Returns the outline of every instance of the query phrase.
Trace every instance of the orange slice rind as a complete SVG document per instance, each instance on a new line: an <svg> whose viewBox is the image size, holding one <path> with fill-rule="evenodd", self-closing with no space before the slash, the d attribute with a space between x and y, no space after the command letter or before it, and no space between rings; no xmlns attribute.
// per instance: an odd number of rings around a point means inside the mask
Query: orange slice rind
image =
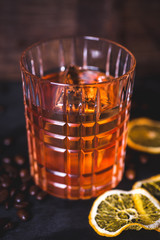
<svg viewBox="0 0 160 240"><path fill-rule="evenodd" d="M89 216L89 223L94 230L100 235L108 237L114 237L120 234L124 230L132 229L139 230L142 228L150 230L156 230L160 228L160 205L158 201L149 193L143 189L140 188L129 191L115 190L108 191L103 194L96 199L91 209Z"/></svg>
<svg viewBox="0 0 160 240"><path fill-rule="evenodd" d="M128 146L136 150L154 154L159 154L160 152L160 123L159 121L155 121L147 118L138 118L129 122L128 127L128 135L127 142Z"/></svg>

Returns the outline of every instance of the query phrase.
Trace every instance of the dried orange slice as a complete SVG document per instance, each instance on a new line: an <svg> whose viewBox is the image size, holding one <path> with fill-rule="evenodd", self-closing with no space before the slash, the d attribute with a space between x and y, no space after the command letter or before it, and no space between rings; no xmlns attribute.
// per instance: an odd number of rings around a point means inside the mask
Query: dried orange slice
<svg viewBox="0 0 160 240"><path fill-rule="evenodd" d="M159 175L153 176L147 179L141 180L143 181L138 181L134 184L132 188L134 189L139 188L144 188L146 190L153 196L158 200L160 201L160 173Z"/></svg>
<svg viewBox="0 0 160 240"><path fill-rule="evenodd" d="M128 127L128 137L127 142L129 146L130 147L136 150L137 150L154 154L159 154L160 152L160 122L158 121L151 120L146 118L137 118L139 119L135 119L129 122Z"/></svg>
<svg viewBox="0 0 160 240"><path fill-rule="evenodd" d="M114 190L108 191L103 194L95 200L89 215L89 223L96 232L100 235L109 237L113 237L119 235L123 230L132 229L139 230L142 228L150 230L159 229L160 225L160 205L158 201L149 193L146 190L138 188L140 189L135 189L130 191Z"/></svg>

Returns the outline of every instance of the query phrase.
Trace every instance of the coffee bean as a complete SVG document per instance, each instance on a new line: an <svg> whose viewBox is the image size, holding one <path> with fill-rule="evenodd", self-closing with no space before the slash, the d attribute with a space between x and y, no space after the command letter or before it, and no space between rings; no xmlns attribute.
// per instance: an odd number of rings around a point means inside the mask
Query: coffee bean
<svg viewBox="0 0 160 240"><path fill-rule="evenodd" d="M3 229L5 225L9 222L9 219L7 218L2 218L4 217L0 218L0 229Z"/></svg>
<svg viewBox="0 0 160 240"><path fill-rule="evenodd" d="M0 218L0 237L2 237L5 231L5 226L9 223L9 219L7 218Z"/></svg>
<svg viewBox="0 0 160 240"><path fill-rule="evenodd" d="M19 188L20 191L25 192L28 188L29 184L26 182L27 183L22 183Z"/></svg>
<svg viewBox="0 0 160 240"><path fill-rule="evenodd" d="M10 146L12 142L12 140L9 136L8 138L5 138L3 142L5 146Z"/></svg>
<svg viewBox="0 0 160 240"><path fill-rule="evenodd" d="M40 200L44 200L46 198L47 194L45 191L41 191L36 195L36 199L42 201Z"/></svg>
<svg viewBox="0 0 160 240"><path fill-rule="evenodd" d="M136 173L134 169L127 169L125 174L127 179L132 180L134 180L136 176Z"/></svg>
<svg viewBox="0 0 160 240"><path fill-rule="evenodd" d="M9 200L7 200L4 204L6 210L7 210L12 206L12 202L9 198Z"/></svg>
<svg viewBox="0 0 160 240"><path fill-rule="evenodd" d="M16 155L14 159L14 160L16 163L16 164L21 166L22 165L25 163L25 158L20 155Z"/></svg>
<svg viewBox="0 0 160 240"><path fill-rule="evenodd" d="M4 168L9 177L13 178L17 178L18 174L18 172L17 168L16 168L10 164L6 164L5 163Z"/></svg>
<svg viewBox="0 0 160 240"><path fill-rule="evenodd" d="M29 194L33 196L37 194L39 190L39 187L35 185L32 185L29 189Z"/></svg>
<svg viewBox="0 0 160 240"><path fill-rule="evenodd" d="M23 202L15 203L14 206L15 208L20 209L27 208L29 206L29 202L25 201L21 201Z"/></svg>
<svg viewBox="0 0 160 240"><path fill-rule="evenodd" d="M26 176L22 178L21 179L22 183L28 183L28 184L33 180L31 176L29 175Z"/></svg>
<svg viewBox="0 0 160 240"><path fill-rule="evenodd" d="M5 182L1 182L1 186L5 188L8 188L10 186L10 182L8 181L3 181Z"/></svg>
<svg viewBox="0 0 160 240"><path fill-rule="evenodd" d="M5 174L4 174L0 176L0 180L1 184L2 187L7 188L11 185L11 180L9 176Z"/></svg>
<svg viewBox="0 0 160 240"><path fill-rule="evenodd" d="M6 156L7 157L3 157L2 160L2 162L6 164L10 164L11 162L11 158Z"/></svg>
<svg viewBox="0 0 160 240"><path fill-rule="evenodd" d="M139 159L142 164L146 164L148 161L148 157L145 155L140 155Z"/></svg>
<svg viewBox="0 0 160 240"><path fill-rule="evenodd" d="M19 203L25 200L25 194L21 193L18 193L16 194L14 199L16 203Z"/></svg>
<svg viewBox="0 0 160 240"><path fill-rule="evenodd" d="M20 209L17 211L17 215L20 219L20 220L24 221L28 221L31 217L29 211L28 211L25 209Z"/></svg>
<svg viewBox="0 0 160 240"><path fill-rule="evenodd" d="M25 178L25 177L29 176L29 172L28 169L24 168L20 170L19 174L21 178Z"/></svg>
<svg viewBox="0 0 160 240"><path fill-rule="evenodd" d="M17 190L16 188L12 188L10 191L10 197L13 197L15 194Z"/></svg>
<svg viewBox="0 0 160 240"><path fill-rule="evenodd" d="M13 229L15 225L13 222L9 221L9 222L5 224L7 225L4 225L3 229L6 231Z"/></svg>

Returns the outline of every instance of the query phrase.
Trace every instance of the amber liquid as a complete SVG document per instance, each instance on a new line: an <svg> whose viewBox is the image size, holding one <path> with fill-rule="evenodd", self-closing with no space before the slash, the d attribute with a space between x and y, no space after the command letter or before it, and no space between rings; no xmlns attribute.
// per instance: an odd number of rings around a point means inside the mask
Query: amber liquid
<svg viewBox="0 0 160 240"><path fill-rule="evenodd" d="M63 198L76 199L85 199L97 196L107 190L115 187L122 178L124 166L124 161L126 144L127 124L129 116L130 102L125 101L121 102L119 95L120 87L117 83L111 81L99 87L95 87L77 88L73 89L70 87L66 88L62 86L59 91L57 87L53 82L59 82L60 75L57 73L47 75L43 78L41 83L37 86L32 86L30 96L25 101L25 108L27 127L31 172L36 182L42 189L55 196ZM33 94L33 88L35 88L35 92Z"/></svg>

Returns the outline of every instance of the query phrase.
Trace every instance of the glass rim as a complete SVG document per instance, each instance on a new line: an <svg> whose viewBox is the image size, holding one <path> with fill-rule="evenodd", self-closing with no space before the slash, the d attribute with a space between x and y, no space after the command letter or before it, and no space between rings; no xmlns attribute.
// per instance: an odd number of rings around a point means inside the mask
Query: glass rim
<svg viewBox="0 0 160 240"><path fill-rule="evenodd" d="M121 75L122 76L114 77L111 81L107 80L102 82L85 84L80 83L80 84L59 83L55 82L50 82L50 84L54 84L54 85L74 87L79 86L79 87L84 86L82 87L101 85L106 84L106 83L118 81L124 79L128 77L130 73L134 72L136 65L136 60L134 56L130 50L129 50L124 46L114 41L110 40L106 38L97 37L95 36L84 35L82 36L73 36L61 37L57 37L46 40L42 40L32 44L23 51L20 58L20 66L21 70L32 77L38 81L43 81L47 82L50 80L44 80L36 75L33 74L29 71L26 68L23 60L26 55L27 52L32 49L43 44L58 40L73 39L80 38L88 40L102 41L107 42L116 46L124 50L130 55L133 60L133 65L126 73Z"/></svg>

